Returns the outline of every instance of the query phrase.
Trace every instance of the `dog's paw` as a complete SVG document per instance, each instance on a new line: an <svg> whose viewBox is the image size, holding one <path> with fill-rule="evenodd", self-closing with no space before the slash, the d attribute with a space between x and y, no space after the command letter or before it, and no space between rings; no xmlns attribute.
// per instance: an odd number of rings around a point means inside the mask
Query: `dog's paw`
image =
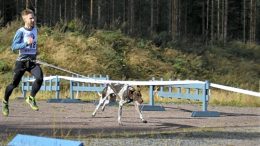
<svg viewBox="0 0 260 146"><path fill-rule="evenodd" d="M92 114L92 117L95 117L95 114Z"/></svg>
<svg viewBox="0 0 260 146"><path fill-rule="evenodd" d="M119 126L123 126L123 125L121 121L118 121Z"/></svg>
<svg viewBox="0 0 260 146"><path fill-rule="evenodd" d="M145 120L141 121L144 123L149 123Z"/></svg>

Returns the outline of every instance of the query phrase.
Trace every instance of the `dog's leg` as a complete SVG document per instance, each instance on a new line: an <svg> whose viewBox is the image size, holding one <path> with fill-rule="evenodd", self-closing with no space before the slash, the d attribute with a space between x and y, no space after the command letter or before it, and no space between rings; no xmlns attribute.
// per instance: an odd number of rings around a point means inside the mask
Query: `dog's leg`
<svg viewBox="0 0 260 146"><path fill-rule="evenodd" d="M122 109L123 105L128 101L120 100L119 103L118 116L118 124L121 125L122 125L121 119L122 113Z"/></svg>
<svg viewBox="0 0 260 146"><path fill-rule="evenodd" d="M105 96L103 99L101 95L99 102L94 111L92 114L92 118L93 117L97 114L96 113L101 105L104 104L105 100L106 100L108 96L109 95Z"/></svg>
<svg viewBox="0 0 260 146"><path fill-rule="evenodd" d="M118 124L121 125L122 125L121 119L122 111L122 107L123 106L119 105L118 114Z"/></svg>
<svg viewBox="0 0 260 146"><path fill-rule="evenodd" d="M109 98L105 100L102 107L102 111L106 110L105 109L105 107L108 103L109 105L110 98L108 97Z"/></svg>
<svg viewBox="0 0 260 146"><path fill-rule="evenodd" d="M141 112L139 105L140 105L136 100L135 102L135 106L137 113L138 111L139 116L143 123L147 123L147 121L143 118L142 111Z"/></svg>

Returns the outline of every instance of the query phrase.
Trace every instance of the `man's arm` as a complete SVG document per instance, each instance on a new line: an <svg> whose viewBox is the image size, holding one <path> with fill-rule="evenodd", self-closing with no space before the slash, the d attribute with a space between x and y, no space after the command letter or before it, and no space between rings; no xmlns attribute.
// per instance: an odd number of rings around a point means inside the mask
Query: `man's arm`
<svg viewBox="0 0 260 146"><path fill-rule="evenodd" d="M15 35L13 41L12 46L11 47L13 51L25 48L27 46L27 42L24 42L22 41L23 37L23 32L18 30Z"/></svg>

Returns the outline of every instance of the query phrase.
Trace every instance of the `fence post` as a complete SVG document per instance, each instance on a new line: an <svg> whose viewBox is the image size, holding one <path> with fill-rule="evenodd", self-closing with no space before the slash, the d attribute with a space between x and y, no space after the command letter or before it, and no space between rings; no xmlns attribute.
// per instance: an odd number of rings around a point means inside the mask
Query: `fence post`
<svg viewBox="0 0 260 146"><path fill-rule="evenodd" d="M207 111L208 102L209 92L209 85L210 87L209 83L210 84L208 80L206 80L205 83L205 88L203 92L203 109L201 110L206 111Z"/></svg>
<svg viewBox="0 0 260 146"><path fill-rule="evenodd" d="M70 95L71 99L74 99L73 84L73 81L71 79L70 82Z"/></svg>
<svg viewBox="0 0 260 146"><path fill-rule="evenodd" d="M192 112L192 115L190 116L195 117L218 117L220 116L219 112L215 111L207 111L207 110L209 95L210 84L209 81L205 81L205 85L203 90L202 93L203 98L202 100L203 104L202 107L202 111L196 111Z"/></svg>
<svg viewBox="0 0 260 146"><path fill-rule="evenodd" d="M60 88L59 90L60 86L59 88L60 84L59 79L57 75L56 76L56 81L55 79L56 87L56 99L59 99L59 93L60 91L59 92Z"/></svg>
<svg viewBox="0 0 260 146"><path fill-rule="evenodd" d="M77 100L79 96L79 92L81 91L77 90L76 95L75 99L76 98ZM77 82L77 88L78 90L80 86L80 82ZM75 76L78 78L79 78L79 75Z"/></svg>
<svg viewBox="0 0 260 146"><path fill-rule="evenodd" d="M153 85L150 85L149 96L150 97L149 101L149 105L154 106L154 95L153 91L154 87Z"/></svg>
<svg viewBox="0 0 260 146"><path fill-rule="evenodd" d="M159 105L160 106L156 105L155 106L154 95L154 91L155 85L150 85L149 88L149 105L142 105L141 107L142 111L165 111L164 107ZM153 81L156 79L153 77L152 80Z"/></svg>
<svg viewBox="0 0 260 146"><path fill-rule="evenodd" d="M30 81L29 83L30 78L28 74L26 83L27 89L27 91L30 91ZM26 96L26 95L25 94L25 96Z"/></svg>
<svg viewBox="0 0 260 146"><path fill-rule="evenodd" d="M43 80L43 81L42 85L43 83L42 87L43 85L45 92L47 88L46 85L46 80Z"/></svg>
<svg viewBox="0 0 260 146"><path fill-rule="evenodd" d="M26 91L24 85L25 84L24 81L25 80L23 76L22 78L22 95L25 99L26 93Z"/></svg>

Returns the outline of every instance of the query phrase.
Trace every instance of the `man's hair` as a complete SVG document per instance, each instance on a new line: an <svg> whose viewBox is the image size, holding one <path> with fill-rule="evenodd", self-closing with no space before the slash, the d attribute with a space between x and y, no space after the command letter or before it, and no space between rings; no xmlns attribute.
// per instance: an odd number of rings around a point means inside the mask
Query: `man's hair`
<svg viewBox="0 0 260 146"><path fill-rule="evenodd" d="M30 14L34 14L34 12L30 9L26 9L22 11L21 14L23 16Z"/></svg>

